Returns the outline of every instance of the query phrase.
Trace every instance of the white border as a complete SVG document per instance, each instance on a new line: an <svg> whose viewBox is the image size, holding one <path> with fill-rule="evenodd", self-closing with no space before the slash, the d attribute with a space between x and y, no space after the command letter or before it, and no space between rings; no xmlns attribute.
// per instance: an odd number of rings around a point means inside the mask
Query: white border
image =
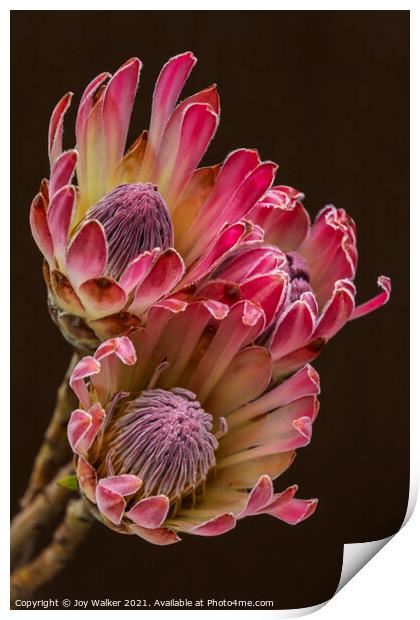
<svg viewBox="0 0 420 620"><path fill-rule="evenodd" d="M357 615L367 618L371 617L409 619L417 617L419 607L418 596L420 511L417 509L402 531L357 575L351 581L351 586L343 589L324 607L315 613L320 620L353 619ZM420 349L418 321L414 322L420 301L417 286L420 263L418 250L419 242L416 233L420 230L418 177L420 168L418 148L420 99L419 94L419 12L414 2L372 1L333 2L329 1L314 3L309 1L279 2L260 0L258 10L411 10L412 35L411 40L411 75L412 79L411 108L412 153L411 166L411 203L417 207L412 209L411 305L412 319L411 391L412 411L417 413L411 417L411 466L412 474L410 508L412 509L418 485L419 461L418 448L420 403L415 388L419 369L417 353ZM9 136L9 97L2 92L0 116L3 147L0 151L2 183L2 207L0 231L0 265L3 283L9 282L9 218L7 206L10 202L9 173L9 157L5 138ZM0 362L2 425L0 452L0 464L2 491L9 498L9 478L6 474L9 466L9 425L7 413L9 398L9 339L3 328ZM10 63L8 10L58 10L56 2L45 0L35 7L31 1L9 2L0 12L1 75L3 84L9 80ZM255 2L248 0L237 1L215 0L200 3L190 0L164 1L154 0L149 8L167 10L232 10L244 10L255 9ZM138 1L121 0L118 4L105 0L60 2L60 10L144 10L149 7ZM194 611L187 613L192 619L205 613L208 618L229 614L245 615L249 618L285 617L281 611L218 611ZM9 580L7 563L3 561L0 565L0 607L7 613L22 613L9 611ZM3 557L8 546L8 511L2 510L0 514ZM186 617L183 611L155 611L150 613L144 612L141 616L157 619L168 613L177 620ZM9 324L9 299L1 299L1 326ZM398 209L407 205L396 205L396 227L398 224ZM88 615L102 612L88 611ZM34 614L44 613L35 610ZM9 289L3 284L4 291ZM74 614L79 612L68 610Z"/></svg>

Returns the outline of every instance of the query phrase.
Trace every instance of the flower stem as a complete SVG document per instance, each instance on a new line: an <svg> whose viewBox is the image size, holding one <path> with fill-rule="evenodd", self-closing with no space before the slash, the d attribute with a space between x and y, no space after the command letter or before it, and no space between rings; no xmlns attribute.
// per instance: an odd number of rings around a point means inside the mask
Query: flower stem
<svg viewBox="0 0 420 620"><path fill-rule="evenodd" d="M52 579L67 563L72 557L77 547L84 539L93 521L91 514L82 499L69 501L64 520L55 531L52 542L31 562L16 570L11 577L11 602L12 608L17 598L28 599L40 587Z"/></svg>
<svg viewBox="0 0 420 620"><path fill-rule="evenodd" d="M72 462L59 470L56 476L35 498L28 506L15 516L12 522L10 539L11 543L11 562L12 566L18 562L22 563L30 559L31 552L39 534L51 524L64 508L64 507L71 495L72 491L59 485L58 481L72 472L73 468Z"/></svg>
<svg viewBox="0 0 420 620"><path fill-rule="evenodd" d="M50 482L57 470L69 457L69 447L66 434L67 425L70 413L77 405L77 400L68 383L72 370L80 358L79 354L74 352L62 383L58 389L55 409L44 438L43 442L36 458L27 489L21 501L22 507L26 507L46 484Z"/></svg>

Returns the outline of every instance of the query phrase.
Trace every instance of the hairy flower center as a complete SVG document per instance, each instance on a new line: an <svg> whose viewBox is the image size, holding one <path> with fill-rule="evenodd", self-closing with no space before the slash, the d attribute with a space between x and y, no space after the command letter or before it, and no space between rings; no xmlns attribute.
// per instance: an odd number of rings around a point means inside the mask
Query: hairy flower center
<svg viewBox="0 0 420 620"><path fill-rule="evenodd" d="M158 389L146 390L126 405L123 411L110 426L108 444L110 448L109 457L115 472L119 474L126 473L134 474L143 480L143 492L145 496L164 494L172 501L182 497L204 482L209 471L215 464L215 453L218 443L212 432L212 416L204 411L193 393L181 388L174 388L169 391Z"/></svg>
<svg viewBox="0 0 420 620"><path fill-rule="evenodd" d="M310 284L310 275L308 265L304 258L296 252L290 252L286 254L287 262L285 269L288 273L290 277L291 291L291 300L292 302L299 298L303 293L312 291L312 288Z"/></svg>
<svg viewBox="0 0 420 620"><path fill-rule="evenodd" d="M108 253L107 274L116 278L120 276L131 260L144 251L151 250L156 247L166 249L173 245L173 229L171 219L165 203L156 186L150 183L120 184L101 199L99 203L89 209L86 220L96 219L104 226L108 247Z"/></svg>

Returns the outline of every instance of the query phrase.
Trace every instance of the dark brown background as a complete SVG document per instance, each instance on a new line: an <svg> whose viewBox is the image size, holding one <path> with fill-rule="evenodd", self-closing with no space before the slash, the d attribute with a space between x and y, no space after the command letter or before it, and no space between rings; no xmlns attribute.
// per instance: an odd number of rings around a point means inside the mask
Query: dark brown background
<svg viewBox="0 0 420 620"><path fill-rule="evenodd" d="M306 192L306 205L312 216L328 201L347 209L358 223L360 264L357 280L360 301L376 293L376 275L383 273L393 277L392 302L383 310L345 327L316 364L322 379L321 409L311 445L300 452L291 469L279 481L282 487L298 481L301 497L319 497L319 509L310 520L294 528L267 517L247 519L228 535L212 539L190 537L170 548L153 547L134 537L119 536L96 525L74 563L42 591L42 596L78 598L230 598L273 599L277 607L303 607L323 601L332 595L340 577L343 543L378 539L396 532L404 517L408 493L408 286L409 12L14 12L12 16L12 337L12 505L15 510L54 402L55 392L71 352L48 317L41 271L41 257L31 238L28 223L29 205L42 177L48 175L47 132L50 113L57 100L69 89L76 93L76 103L88 81L101 70L114 70L126 59L136 54L145 62L130 135L133 139L148 122L153 85L163 61L190 48L200 59L183 94L188 95L216 80L222 96L222 124L204 162L217 162L237 146L258 147L263 157L279 162L278 182L294 186ZM73 146L73 112L67 119L66 147Z"/></svg>

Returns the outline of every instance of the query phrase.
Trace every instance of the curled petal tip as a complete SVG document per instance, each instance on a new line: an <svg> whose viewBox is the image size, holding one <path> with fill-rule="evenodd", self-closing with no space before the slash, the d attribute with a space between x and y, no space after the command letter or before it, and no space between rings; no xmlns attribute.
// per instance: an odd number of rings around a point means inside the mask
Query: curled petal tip
<svg viewBox="0 0 420 620"><path fill-rule="evenodd" d="M384 305L389 301L391 293L391 278L382 275L378 277L377 282L378 286L383 290L378 295L358 306L354 309L351 316L351 320L364 316L374 311Z"/></svg>

